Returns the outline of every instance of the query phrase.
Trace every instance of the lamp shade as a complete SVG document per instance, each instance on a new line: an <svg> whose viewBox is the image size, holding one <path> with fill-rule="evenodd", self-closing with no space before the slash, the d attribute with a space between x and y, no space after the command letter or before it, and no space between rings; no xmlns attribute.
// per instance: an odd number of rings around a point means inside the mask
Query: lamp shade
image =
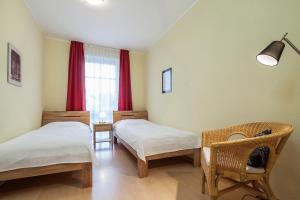
<svg viewBox="0 0 300 200"><path fill-rule="evenodd" d="M282 53L285 47L285 44L281 41L274 41L263 50L261 52L258 56L257 54L257 60L261 63L268 66L276 66L278 63L280 59Z"/></svg>

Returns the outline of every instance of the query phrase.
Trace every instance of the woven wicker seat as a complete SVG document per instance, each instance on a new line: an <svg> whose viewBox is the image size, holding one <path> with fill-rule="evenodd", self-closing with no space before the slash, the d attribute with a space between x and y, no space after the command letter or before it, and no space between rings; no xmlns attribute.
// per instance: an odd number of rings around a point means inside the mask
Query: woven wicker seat
<svg viewBox="0 0 300 200"><path fill-rule="evenodd" d="M202 180L202 192L205 193L205 183L207 183L208 189L208 193L211 199L216 199L221 195L236 189L242 187L255 192L262 197L268 199L276 199L271 189L269 182L270 173L280 153L288 138L293 131L293 127L289 124L261 122L259 123L252 123L234 126L222 129L208 131L202 132L202 150L201 161L203 172L204 172ZM265 146L269 147L270 151L267 163L264 169L259 168L257 172L249 171L249 167L247 163L250 155L256 148L261 146ZM231 187L221 190L218 189L218 183L221 177L229 180L234 183ZM272 129L272 134L265 136L255 137L255 135L267 129ZM228 140L231 136L237 134L241 134L245 136L245 139L233 140ZM203 151L204 148L206 152Z"/></svg>

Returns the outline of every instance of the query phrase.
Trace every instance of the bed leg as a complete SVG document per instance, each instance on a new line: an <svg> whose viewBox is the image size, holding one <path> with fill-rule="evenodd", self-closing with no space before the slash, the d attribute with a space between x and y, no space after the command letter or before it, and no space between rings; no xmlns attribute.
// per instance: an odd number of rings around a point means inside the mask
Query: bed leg
<svg viewBox="0 0 300 200"><path fill-rule="evenodd" d="M194 167L199 167L201 165L200 158L201 154L201 150L199 147L198 149L194 149L193 161Z"/></svg>
<svg viewBox="0 0 300 200"><path fill-rule="evenodd" d="M118 144L118 140L116 136L113 136L113 138L114 144Z"/></svg>
<svg viewBox="0 0 300 200"><path fill-rule="evenodd" d="M141 178L147 177L148 173L148 161L146 161L146 162L138 158L137 163L138 161L137 165L138 163L138 176Z"/></svg>
<svg viewBox="0 0 300 200"><path fill-rule="evenodd" d="M85 188L92 187L92 163L86 163L88 164L84 164L82 170L82 187Z"/></svg>

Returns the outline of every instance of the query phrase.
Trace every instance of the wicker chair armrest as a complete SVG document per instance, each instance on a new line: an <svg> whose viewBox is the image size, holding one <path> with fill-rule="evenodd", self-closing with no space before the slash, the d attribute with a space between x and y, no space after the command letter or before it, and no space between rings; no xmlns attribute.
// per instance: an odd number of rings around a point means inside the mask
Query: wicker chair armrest
<svg viewBox="0 0 300 200"><path fill-rule="evenodd" d="M231 128L227 128L212 130L202 132L202 146L211 146L211 144L221 142L228 140L229 137L233 134L238 132L238 130L233 127L229 127Z"/></svg>
<svg viewBox="0 0 300 200"><path fill-rule="evenodd" d="M214 130L206 131L205 130L202 134L202 145L205 146L209 146L213 143L226 141L231 135L236 134L243 134L246 138L250 138L255 136L258 133L267 129L272 129L272 132L275 133L279 134L281 132L285 132L290 133L293 131L293 127L290 125L283 124L279 123L268 123L260 122L258 123L252 123L240 125L238 125L226 128Z"/></svg>
<svg viewBox="0 0 300 200"><path fill-rule="evenodd" d="M273 147L277 142L278 138L275 134L271 134L265 136L248 138L236 140L231 140L215 142L210 144L211 148L228 148L226 147L241 148L243 147L248 148L255 147L260 144L265 144L263 145L269 146L269 144L272 144ZM281 135L280 137L284 136L288 136L291 134L289 133L281 133Z"/></svg>

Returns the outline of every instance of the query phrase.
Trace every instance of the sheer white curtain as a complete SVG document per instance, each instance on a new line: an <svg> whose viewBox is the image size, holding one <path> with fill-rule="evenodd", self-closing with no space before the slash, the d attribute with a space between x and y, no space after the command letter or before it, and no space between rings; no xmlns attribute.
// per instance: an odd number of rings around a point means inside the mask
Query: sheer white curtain
<svg viewBox="0 0 300 200"><path fill-rule="evenodd" d="M98 46L90 45L85 45L85 68L86 102L86 109L91 112L91 122L100 122L98 121L112 122L112 117L113 110L118 110L118 97L119 79L120 51L116 49L107 48Z"/></svg>

